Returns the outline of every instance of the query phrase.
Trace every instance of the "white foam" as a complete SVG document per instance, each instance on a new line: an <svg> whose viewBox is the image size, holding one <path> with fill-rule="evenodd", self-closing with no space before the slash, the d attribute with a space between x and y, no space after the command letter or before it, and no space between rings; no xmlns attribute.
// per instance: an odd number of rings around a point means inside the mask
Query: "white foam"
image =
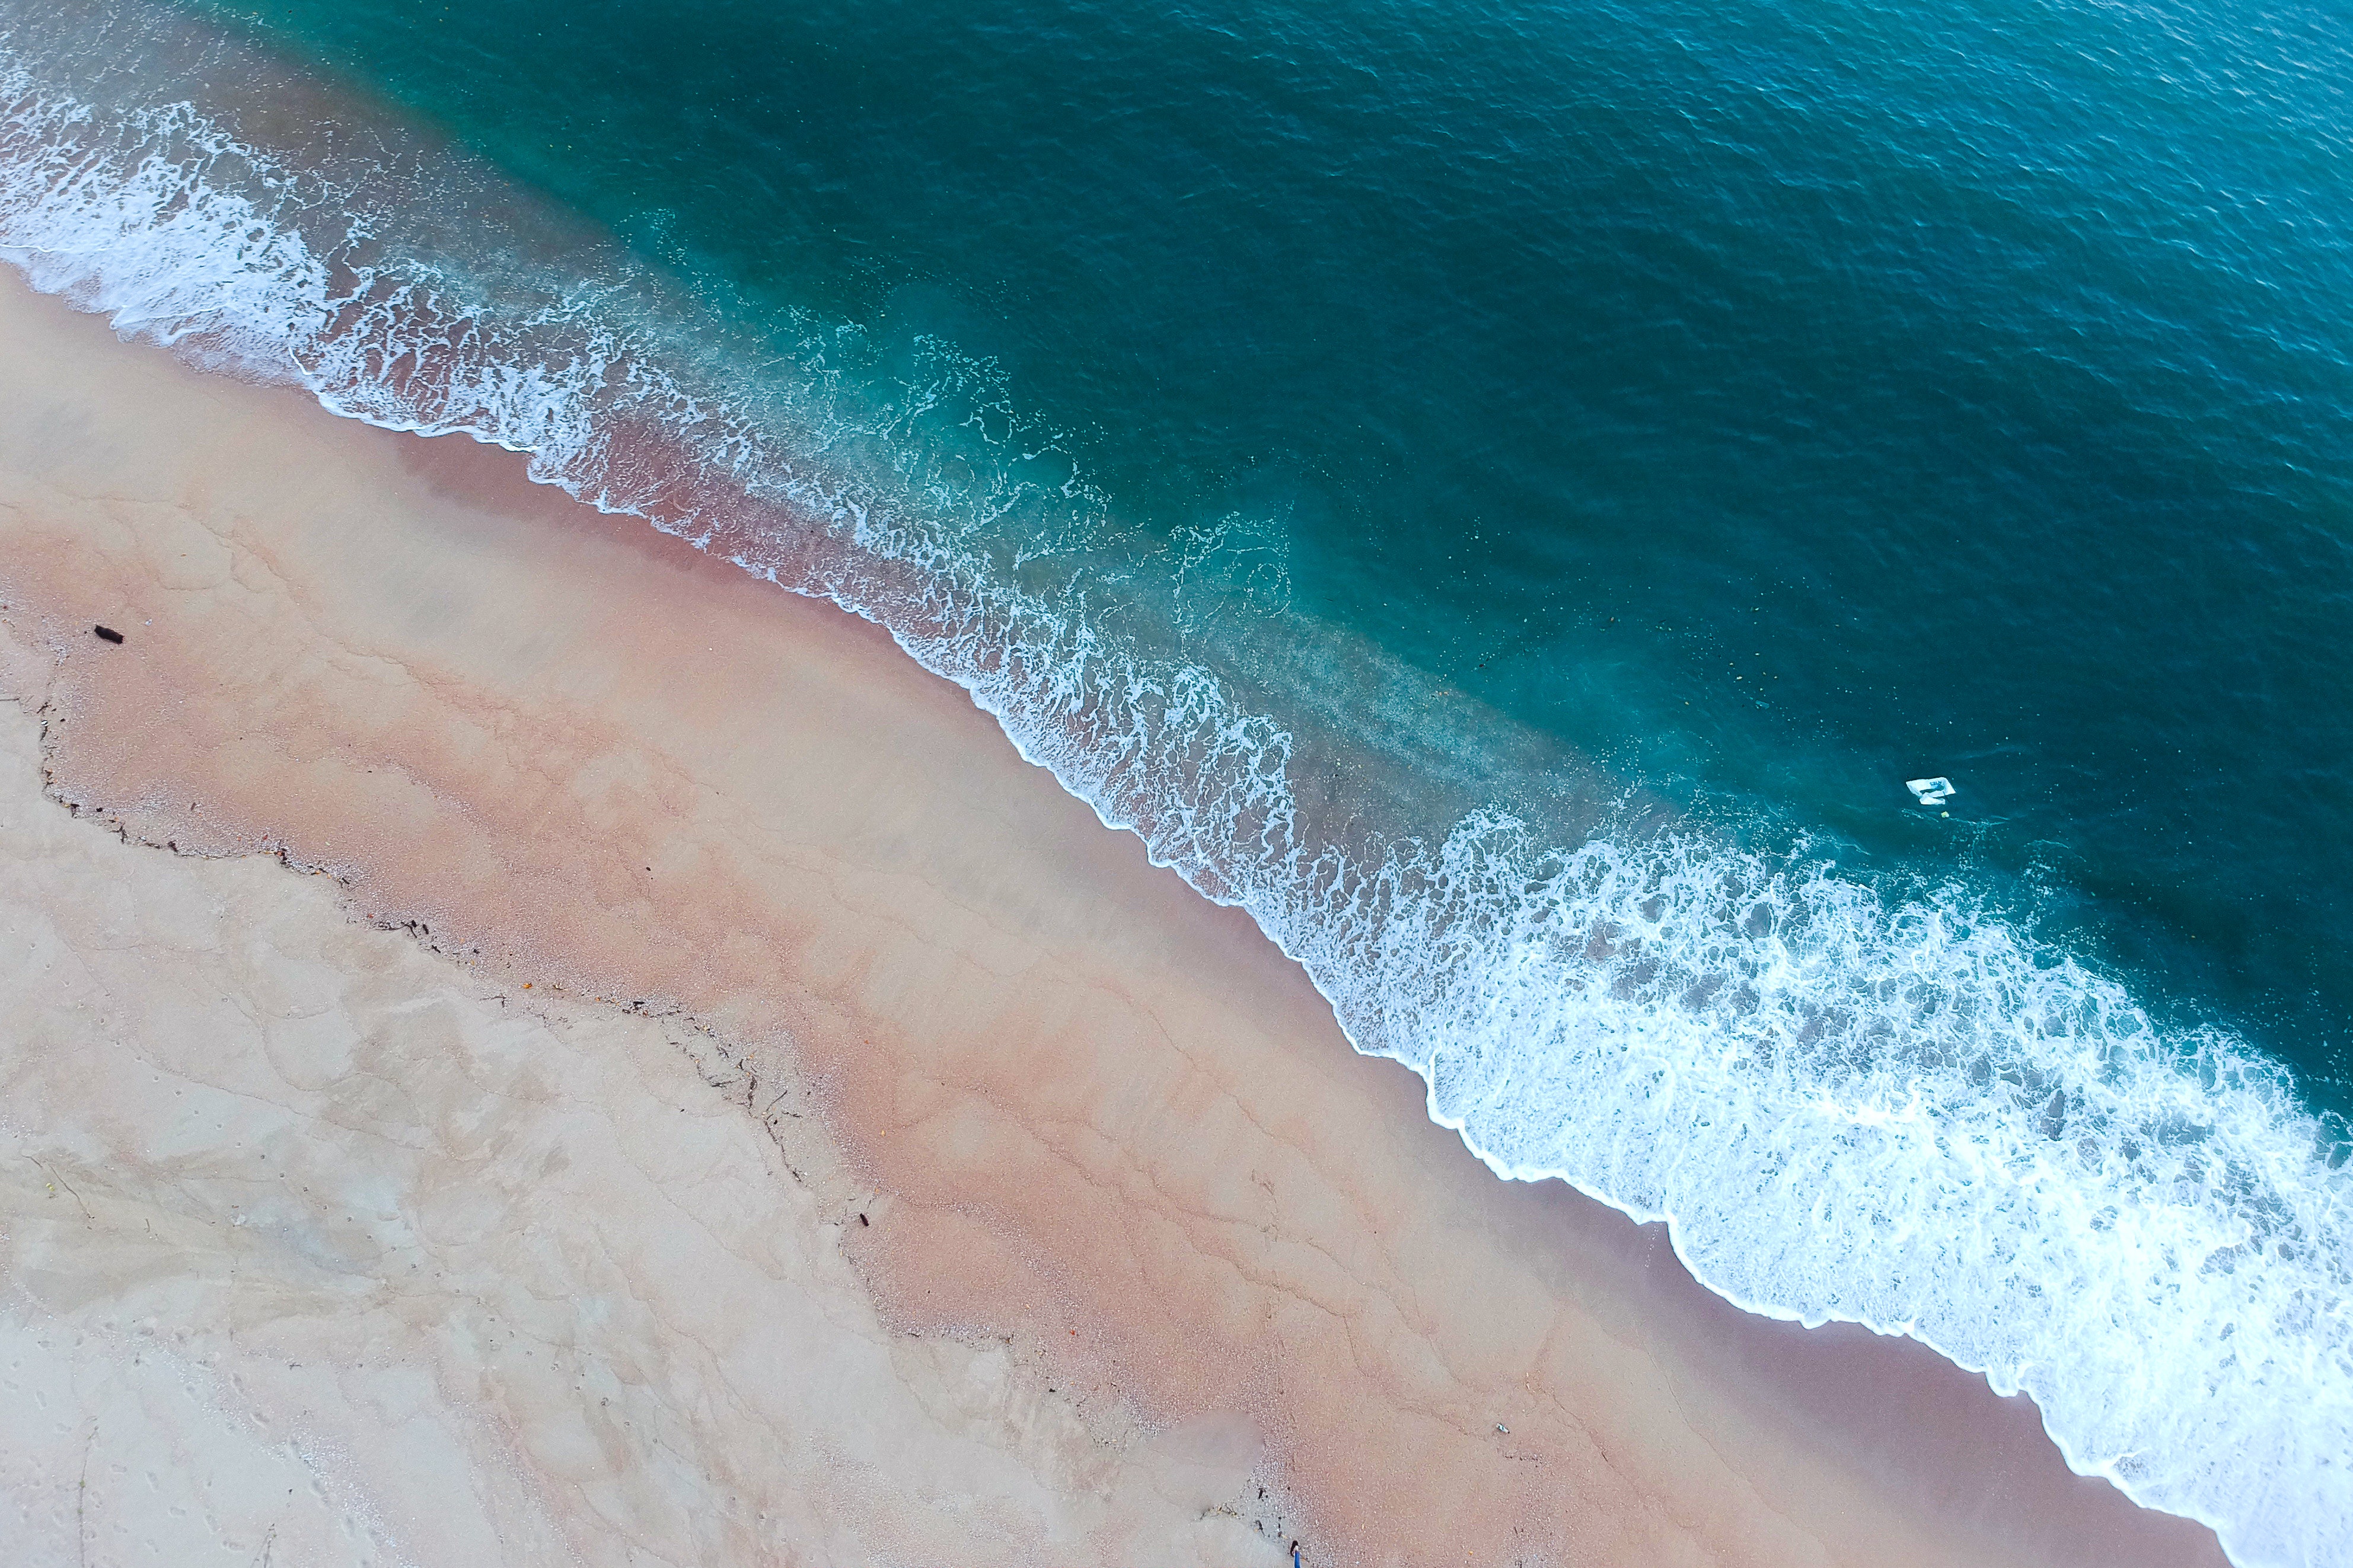
<svg viewBox="0 0 2353 1568"><path fill-rule="evenodd" d="M0 256L127 331L311 388L330 408L394 428L462 433L532 454L534 476L709 544L714 520L615 438L617 429L658 426L694 459L696 481L794 502L825 521L818 535L730 548L743 565L875 619L926 666L963 684L1029 755L1211 897L1244 906L1315 978L1359 1048L1408 1062L1430 1083L1430 1110L1506 1177L1560 1177L1633 1215L1664 1219L1697 1277L1751 1310L1913 1333L2006 1391L2031 1393L2070 1461L2154 1505L2210 1521L2239 1563L2315 1567L2353 1559L2353 1181L2337 1132L2304 1113L2276 1070L2218 1034L2167 1038L2120 985L2031 941L1955 888L1883 896L1814 858L1757 857L1699 834L1555 848L1504 817L1472 817L1440 844L1318 845L1307 837L1290 784L1292 738L1199 665L1148 657L1093 612L1084 572L1046 593L989 553L988 517L1054 479L989 479L978 501L926 477L918 396L865 411L811 338L794 397L759 402L643 324L627 290L557 280L524 312L480 279L389 244L398 215L368 210L360 189L322 193L185 102L114 105L102 117L0 47Z"/></svg>

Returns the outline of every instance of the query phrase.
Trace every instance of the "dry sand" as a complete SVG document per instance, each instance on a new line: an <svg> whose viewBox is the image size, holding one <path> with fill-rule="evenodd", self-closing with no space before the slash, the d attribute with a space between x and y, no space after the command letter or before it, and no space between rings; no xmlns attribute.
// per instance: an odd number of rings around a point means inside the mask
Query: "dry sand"
<svg viewBox="0 0 2353 1568"><path fill-rule="evenodd" d="M1121 1455L1017 1375L1007 1349L910 1337L885 1327L837 1245L842 1217L725 1089L733 1078L708 1038L609 1007L519 1005L478 973L341 916L332 887L261 858L195 861L131 845L40 798L35 721L0 706L0 1005L9 1021L0 1068L0 1222L9 1299L0 1315L0 1533L9 1563L364 1563L902 1562L1268 1562L1274 1554L1238 1518L1202 1511L1238 1487L1237 1473L1180 1474L1145 1448Z"/></svg>
<svg viewBox="0 0 2353 1568"><path fill-rule="evenodd" d="M42 715L52 805L36 795L28 721L5 725L1 1268L0 1529L23 1528L43 1561L466 1563L1276 1563L1295 1536L1311 1563L2206 1563L2222 1561L2211 1535L2066 1471L2033 1414L1909 1342L1749 1319L1694 1286L1663 1238L1561 1187L1500 1183L1424 1116L1418 1079L1350 1052L1313 987L1239 914L1208 906L1020 760L986 717L866 626L527 483L512 455L337 422L297 394L201 376L7 280L0 291L0 612L14 638L7 689Z"/></svg>

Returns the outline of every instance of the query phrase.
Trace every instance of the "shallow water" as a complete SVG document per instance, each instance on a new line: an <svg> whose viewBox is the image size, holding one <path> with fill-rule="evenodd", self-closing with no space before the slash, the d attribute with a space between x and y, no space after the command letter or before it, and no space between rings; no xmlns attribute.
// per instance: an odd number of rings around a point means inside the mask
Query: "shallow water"
<svg viewBox="0 0 2353 1568"><path fill-rule="evenodd" d="M2348 1550L2353 1371L2347 1168L2348 1042L2353 679L2333 645L2353 605L2343 41L2316 9L2242 20L2213 7L1333 7L545 6L294 0L254 13L15 16L0 236L39 281L239 370L303 379L337 409L396 426L469 431L538 453L540 473L870 615L1000 717L1023 749L1214 896L1241 903L1315 975L1357 1043L1423 1070L1438 1113L1506 1173L1558 1173L1635 1213L1666 1215L1701 1278L1758 1310L1908 1329L2038 1401L2073 1461L2216 1525L2242 1562L2323 1563ZM1958 793L1923 810L1903 781L1934 773Z"/></svg>

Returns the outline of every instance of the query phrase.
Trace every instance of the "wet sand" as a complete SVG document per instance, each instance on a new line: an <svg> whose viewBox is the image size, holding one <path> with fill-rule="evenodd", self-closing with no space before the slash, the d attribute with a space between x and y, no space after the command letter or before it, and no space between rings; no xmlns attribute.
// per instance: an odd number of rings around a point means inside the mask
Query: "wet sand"
<svg viewBox="0 0 2353 1568"><path fill-rule="evenodd" d="M7 1078L6 1332L43 1414L0 1431L0 1520L32 1519L66 1553L97 1499L76 1468L103 1454L121 1542L233 1516L248 1563L282 1491L291 1529L417 1562L1279 1563L2219 1563L2211 1535L2067 1471L2032 1412L1912 1343L1751 1319L1694 1285L1664 1238L1558 1185L1501 1183L1428 1119L1410 1073L1353 1055L1306 979L1238 913L1209 906L1018 757L988 719L865 625L527 482L513 455L335 421L297 393L205 377L7 279L0 288L0 616L14 640L5 689L40 716L50 797L37 795L21 721L5 807L9 936L40 931L59 969L14 963L0 1064ZM211 1514L121 1501L142 1487L196 1486L197 1453L221 1473Z"/></svg>

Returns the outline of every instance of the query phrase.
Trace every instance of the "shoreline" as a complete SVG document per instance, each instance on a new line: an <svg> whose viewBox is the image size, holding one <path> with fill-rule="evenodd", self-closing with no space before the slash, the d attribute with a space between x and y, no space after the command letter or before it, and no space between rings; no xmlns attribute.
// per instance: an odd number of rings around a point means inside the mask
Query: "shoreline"
<svg viewBox="0 0 2353 1568"><path fill-rule="evenodd" d="M1505 1184L1427 1117L1418 1078L1349 1051L1321 997L1239 910L1211 906L1019 758L961 691L922 672L876 629L525 481L512 454L335 421L294 392L207 380L9 279L0 292L18 389L0 408L12 546L6 619L44 622L57 655L51 764L58 795L138 838L214 855L268 849L335 870L350 908L514 979L674 1007L712 1027L760 1077L806 1073L849 1171L883 1195L844 1245L891 1322L1013 1336L1015 1357L1130 1438L1162 1424L1287 1477L1325 1561L1435 1561L1599 1549L1612 1560L1867 1561L1905 1542L1904 1561L2221 1562L2209 1531L2131 1507L2107 1482L2067 1472L2032 1410L1912 1342L1751 1318L1691 1282L1663 1237L1557 1184ZM1356 1452L1367 1422L1405 1438L1400 1455ZM92 619L130 632L125 649L73 640Z"/></svg>

